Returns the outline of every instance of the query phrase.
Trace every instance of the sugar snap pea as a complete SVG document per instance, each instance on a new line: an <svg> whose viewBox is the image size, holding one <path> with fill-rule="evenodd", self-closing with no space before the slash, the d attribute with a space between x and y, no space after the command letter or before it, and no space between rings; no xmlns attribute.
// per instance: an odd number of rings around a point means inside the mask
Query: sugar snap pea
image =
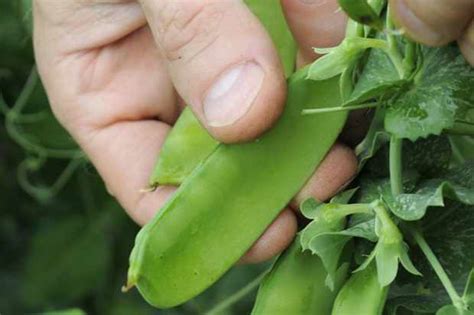
<svg viewBox="0 0 474 315"><path fill-rule="evenodd" d="M186 108L182 113L172 129L168 135L150 179L150 186L167 185L180 185L184 180L194 169L198 164L208 157L211 152L217 147L218 142L210 136L206 129L202 127L190 109Z"/></svg>
<svg viewBox="0 0 474 315"><path fill-rule="evenodd" d="M334 303L332 315L352 315L356 314L373 315L380 315L383 311L388 291L388 286L384 287L380 287L376 267L373 263L365 269L354 273L344 285L338 294Z"/></svg>
<svg viewBox="0 0 474 315"><path fill-rule="evenodd" d="M340 287L343 283L347 275L348 263L341 265L336 276L335 287L332 292L326 284L327 273L320 258L309 251L302 252L299 236L293 243L278 259L272 268L269 274L266 275L260 286L252 315L303 315L312 314L325 315L330 314L332 309L334 300Z"/></svg>
<svg viewBox="0 0 474 315"><path fill-rule="evenodd" d="M346 112L336 112L319 115L301 115L302 110L306 108L340 106L338 78L318 82L306 80L307 72L307 67L294 74L289 80L287 101L284 112L275 126L259 139L250 143L229 145L221 144L183 183L172 198L167 202L150 223L139 232L131 255L127 287L136 286L147 301L158 307L171 307L184 302L203 291L225 273L250 247L309 178L335 141L347 117Z"/></svg>
<svg viewBox="0 0 474 315"><path fill-rule="evenodd" d="M182 113L167 138L164 144L150 179L150 186L155 187L161 184L176 185L181 184L197 165L203 161L217 146L219 143L208 134L188 107L182 111ZM246 3L249 8L259 19L271 37L279 55L287 78L293 73L295 65L296 49L296 44L288 28L279 0L271 0L267 1L255 0L245 0Z"/></svg>

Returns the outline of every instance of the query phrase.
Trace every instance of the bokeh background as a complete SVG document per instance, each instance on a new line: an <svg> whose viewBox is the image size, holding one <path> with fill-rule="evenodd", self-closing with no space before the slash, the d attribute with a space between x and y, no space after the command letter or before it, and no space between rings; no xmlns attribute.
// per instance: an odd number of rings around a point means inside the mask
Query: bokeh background
<svg viewBox="0 0 474 315"><path fill-rule="evenodd" d="M135 290L125 294L121 292L121 286L125 283L129 254L139 227L128 218L118 204L108 195L100 178L71 138L58 123L52 114L43 88L36 72L31 40L31 0L0 0L0 315L54 312L58 314L205 314L248 314L256 291L255 280L269 264L236 267L203 295L176 309L161 311L148 306Z"/></svg>

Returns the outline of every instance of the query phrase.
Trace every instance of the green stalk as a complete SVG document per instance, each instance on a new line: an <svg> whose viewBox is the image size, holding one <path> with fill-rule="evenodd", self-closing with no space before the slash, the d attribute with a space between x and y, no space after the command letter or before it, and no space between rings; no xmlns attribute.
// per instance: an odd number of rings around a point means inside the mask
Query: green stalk
<svg viewBox="0 0 474 315"><path fill-rule="evenodd" d="M402 56L398 48L398 45L394 36L393 33L394 26L392 20L389 7L387 8L386 27L386 34L389 47L387 52L398 73L399 73L400 78L404 78L406 74L405 73L405 69Z"/></svg>
<svg viewBox="0 0 474 315"><path fill-rule="evenodd" d="M395 197L403 193L402 168L402 146L403 140L396 137L392 135L390 140L389 157L389 161L390 179L392 195Z"/></svg>
<svg viewBox="0 0 474 315"><path fill-rule="evenodd" d="M338 218L340 217L344 217L355 214L365 214L372 213L372 206L369 204L364 204L346 204L338 205L336 213L337 213Z"/></svg>
<svg viewBox="0 0 474 315"><path fill-rule="evenodd" d="M474 123L466 121L456 121L453 126L453 127L446 130L447 134L458 135L467 135L474 136Z"/></svg>
<svg viewBox="0 0 474 315"><path fill-rule="evenodd" d="M207 315L214 315L221 314L225 310L230 307L248 294L255 289L256 289L261 282L268 271L265 271L250 282L245 286L218 304L210 310L205 313Z"/></svg>
<svg viewBox="0 0 474 315"><path fill-rule="evenodd" d="M464 309L463 302L461 298L458 294L447 274L422 234L415 228L410 227L409 230L418 245L422 251L440 280L442 284L447 292L454 306L459 309Z"/></svg>
<svg viewBox="0 0 474 315"><path fill-rule="evenodd" d="M302 111L302 114L305 115L317 114L333 112L349 111L354 110L372 108L376 107L380 104L378 102L375 102L371 103L367 103L358 105L348 106L332 107L324 108L306 109Z"/></svg>
<svg viewBox="0 0 474 315"><path fill-rule="evenodd" d="M416 60L416 43L408 39L405 48L405 57L403 61L403 63L404 71L405 75L411 74L415 68Z"/></svg>

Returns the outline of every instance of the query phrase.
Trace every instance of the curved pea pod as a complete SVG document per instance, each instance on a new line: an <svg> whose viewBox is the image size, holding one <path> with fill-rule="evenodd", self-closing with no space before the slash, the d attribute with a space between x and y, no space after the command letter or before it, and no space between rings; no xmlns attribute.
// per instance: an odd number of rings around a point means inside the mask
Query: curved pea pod
<svg viewBox="0 0 474 315"><path fill-rule="evenodd" d="M168 135L160 153L160 156L150 179L150 186L155 187L159 184L166 185L180 185L184 180L194 169L198 164L208 157L211 152L216 148L218 144L200 124L197 119L189 108L185 108L173 128Z"/></svg>
<svg viewBox="0 0 474 315"><path fill-rule="evenodd" d="M375 266L373 263L365 269L358 272L354 273L344 285L338 294L334 303L332 315L352 315L356 314L373 315L378 315L382 314L384 308L389 286L381 287L378 280L377 271Z"/></svg>
<svg viewBox="0 0 474 315"><path fill-rule="evenodd" d="M340 6L349 16L353 20L359 23L371 26L372 27L379 31L383 31L383 22L375 11L369 3L365 0L338 0Z"/></svg>
<svg viewBox="0 0 474 315"><path fill-rule="evenodd" d="M150 187L155 187L160 184L165 185L180 185L184 180L204 159L208 157L217 146L218 142L210 136L187 106L182 113L168 136L162 148L161 152L149 181ZM286 22L279 0L246 0L245 2L250 9L259 19L270 35L277 50L287 78L294 72L297 47Z"/></svg>
<svg viewBox="0 0 474 315"><path fill-rule="evenodd" d="M313 255L308 251L302 251L299 236L293 243L276 261L269 274L266 275L259 289L253 310L251 315L305 315L310 314L325 315L330 314L332 309L334 300L340 287L346 278L349 264L345 263L339 267L336 278L335 285L335 289L331 291L325 283L327 277L327 273L321 260L317 255Z"/></svg>
<svg viewBox="0 0 474 315"><path fill-rule="evenodd" d="M310 177L337 138L346 120L347 112L335 112L318 115L302 115L302 110L308 108L341 106L338 84L339 78L319 82L306 80L307 72L306 68L289 78L288 97L284 112L274 127L257 140L249 143L228 145L221 144L208 158L195 169L153 219L139 232L130 259L127 288L136 285L146 301L158 307L171 307L182 303L199 294L222 276L252 245Z"/></svg>

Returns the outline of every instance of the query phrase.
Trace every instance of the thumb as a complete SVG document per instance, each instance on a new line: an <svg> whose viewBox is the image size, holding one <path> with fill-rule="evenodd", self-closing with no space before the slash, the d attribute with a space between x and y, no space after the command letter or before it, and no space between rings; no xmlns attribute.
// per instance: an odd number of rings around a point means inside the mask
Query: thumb
<svg viewBox="0 0 474 315"><path fill-rule="evenodd" d="M274 123L282 111L286 92L286 86L281 63L269 36L259 22L242 1L238 0L140 0L149 24L158 46L168 61L168 68L176 90L190 107L201 122L216 139L225 142L235 142L248 140L257 137Z"/></svg>
<svg viewBox="0 0 474 315"><path fill-rule="evenodd" d="M436 46L448 43L461 37L462 33L468 26L474 15L474 0L390 0L390 7L393 13L395 19L407 32L409 36L418 41L428 45L432 45Z"/></svg>

